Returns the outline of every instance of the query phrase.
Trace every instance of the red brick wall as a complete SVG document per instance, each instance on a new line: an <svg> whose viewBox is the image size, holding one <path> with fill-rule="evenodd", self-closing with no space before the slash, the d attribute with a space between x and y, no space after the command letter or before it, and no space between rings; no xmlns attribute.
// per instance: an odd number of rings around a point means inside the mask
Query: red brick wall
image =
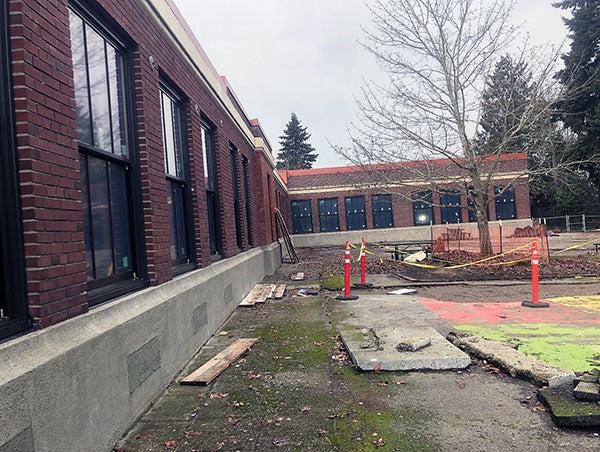
<svg viewBox="0 0 600 452"><path fill-rule="evenodd" d="M373 229L372 195L386 192L381 190L349 190L343 191L303 194L294 193L289 196L291 200L311 200L312 219L314 232L320 232L318 205L318 199L337 198L338 204L340 231L347 231L345 204L345 197L365 195L365 210L367 229ZM414 226L413 207L410 198L411 193L428 189L424 187L411 190L407 188L401 188L393 190L392 200L392 207L394 227L409 227ZM520 184L515 187L515 196L517 219L531 218L530 208L529 191L525 184ZM436 225L441 223L441 212L439 194L434 194L434 217ZM461 213L463 222L468 222L468 213L466 196L462 195L461 200L463 207ZM489 204L490 219L494 220L496 214L494 201ZM494 189L490 186L489 199L494 199ZM459 188L449 184L447 189ZM499 181L498 185L503 185Z"/></svg>
<svg viewBox="0 0 600 452"><path fill-rule="evenodd" d="M39 328L88 311L87 301L82 207L79 179L79 154L76 139L74 92L67 0L11 0L9 4L16 125L23 213L28 297L31 315ZM159 78L163 73L186 98L187 142L191 174L194 236L199 266L207 265L210 261L199 117L195 105L216 126L217 166L224 257L233 256L239 252L236 242L229 146L232 142L240 152L239 171L243 153L249 160L254 246L269 244L274 239L271 224L261 220L268 209L266 180L269 173L273 184L272 168L263 155L253 147L210 93L142 6L136 0L98 0L98 12L107 17L109 28L125 35L133 42L133 79L135 121L137 130L137 142L132 151L138 153L141 182L142 215L149 284L159 284L171 279L170 228L167 207L168 186L165 176L162 142L159 91ZM248 248L243 190L241 185L240 196L244 249ZM149 63L151 57L156 61L158 69ZM271 203L275 205L273 188Z"/></svg>

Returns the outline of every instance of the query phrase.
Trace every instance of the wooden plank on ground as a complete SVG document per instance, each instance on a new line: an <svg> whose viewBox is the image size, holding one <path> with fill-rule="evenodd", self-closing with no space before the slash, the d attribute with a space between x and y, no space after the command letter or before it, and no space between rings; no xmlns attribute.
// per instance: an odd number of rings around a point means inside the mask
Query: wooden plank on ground
<svg viewBox="0 0 600 452"><path fill-rule="evenodd" d="M272 299L273 298L273 294L276 288L276 285L272 284L268 284L270 285L265 285L265 290L264 294L265 296L265 300L263 301L257 301L260 302L264 302L268 299Z"/></svg>
<svg viewBox="0 0 600 452"><path fill-rule="evenodd" d="M286 289L287 286L284 284L280 284L282 285L278 285L275 290L273 296L274 299L282 299L284 296Z"/></svg>
<svg viewBox="0 0 600 452"><path fill-rule="evenodd" d="M264 290L264 289L261 285L257 285L253 287L253 288L246 296L242 301L239 306L253 306L256 304L257 300L262 294Z"/></svg>
<svg viewBox="0 0 600 452"><path fill-rule="evenodd" d="M242 338L235 341L228 347L224 350L220 352L203 365L186 377L180 381L180 385L208 385L233 363L250 350L253 345L258 341L258 338Z"/></svg>
<svg viewBox="0 0 600 452"><path fill-rule="evenodd" d="M291 279L294 281L300 281L304 280L305 276L305 274L304 272L300 272L291 276Z"/></svg>

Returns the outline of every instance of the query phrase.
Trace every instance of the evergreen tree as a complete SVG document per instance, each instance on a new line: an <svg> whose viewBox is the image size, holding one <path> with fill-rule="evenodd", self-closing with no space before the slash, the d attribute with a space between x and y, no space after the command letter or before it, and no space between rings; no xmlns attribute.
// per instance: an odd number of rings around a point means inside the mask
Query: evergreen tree
<svg viewBox="0 0 600 452"><path fill-rule="evenodd" d="M600 0L563 0L555 4L556 7L572 11L572 17L563 19L570 32L569 36L572 41L570 51L562 56L565 66L557 75L558 79L567 86L569 91L559 106L559 113L556 118L577 135L577 144L574 157L584 160L598 154L600 150ZM585 169L596 186L600 189L600 168L596 165L586 165Z"/></svg>
<svg viewBox="0 0 600 452"><path fill-rule="evenodd" d="M312 167L318 156L312 146L308 141L312 135L307 132L307 128L302 126L295 113L292 113L290 121L287 124L283 135L279 137L281 147L277 157L277 168L290 170L297 169L307 169Z"/></svg>
<svg viewBox="0 0 600 452"><path fill-rule="evenodd" d="M531 74L524 62L514 61L509 55L505 55L496 63L494 71L490 77L483 92L481 105L482 111L480 123L480 131L477 137L476 146L479 153L518 152L527 151L532 144L534 130L522 128L523 115L527 115L532 103L531 94Z"/></svg>

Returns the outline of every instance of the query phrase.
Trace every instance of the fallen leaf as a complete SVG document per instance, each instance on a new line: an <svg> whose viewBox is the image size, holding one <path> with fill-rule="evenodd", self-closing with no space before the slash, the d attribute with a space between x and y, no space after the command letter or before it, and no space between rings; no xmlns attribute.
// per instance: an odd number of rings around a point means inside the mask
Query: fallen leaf
<svg viewBox="0 0 600 452"><path fill-rule="evenodd" d="M169 439L164 442L164 447L168 449L171 449L177 447L178 443L178 441L173 439Z"/></svg>
<svg viewBox="0 0 600 452"><path fill-rule="evenodd" d="M381 367L381 363L379 363L374 367L373 372L375 374L380 374L382 371Z"/></svg>
<svg viewBox="0 0 600 452"><path fill-rule="evenodd" d="M394 383L397 385L402 385L407 383L405 381L396 379L395 381L394 379Z"/></svg>
<svg viewBox="0 0 600 452"><path fill-rule="evenodd" d="M311 407L309 406L303 406L302 408L301 406L300 413L302 413L307 412L311 410Z"/></svg>
<svg viewBox="0 0 600 452"><path fill-rule="evenodd" d="M382 437L380 437L377 439L372 441L372 444L377 447L381 447L385 446L386 442L385 441Z"/></svg>

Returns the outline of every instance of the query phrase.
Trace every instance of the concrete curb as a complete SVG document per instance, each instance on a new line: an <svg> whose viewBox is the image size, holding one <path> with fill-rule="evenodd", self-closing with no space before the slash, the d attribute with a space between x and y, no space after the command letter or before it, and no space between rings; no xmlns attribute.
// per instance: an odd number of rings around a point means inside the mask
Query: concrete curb
<svg viewBox="0 0 600 452"><path fill-rule="evenodd" d="M488 340L477 336L470 336L462 337L452 333L447 336L448 340L461 349L481 359L484 359L495 364L515 378L521 378L531 382L539 386L548 386L553 387L573 382L575 375L573 372L557 367L545 364L533 357L527 355L507 345L500 342Z"/></svg>

